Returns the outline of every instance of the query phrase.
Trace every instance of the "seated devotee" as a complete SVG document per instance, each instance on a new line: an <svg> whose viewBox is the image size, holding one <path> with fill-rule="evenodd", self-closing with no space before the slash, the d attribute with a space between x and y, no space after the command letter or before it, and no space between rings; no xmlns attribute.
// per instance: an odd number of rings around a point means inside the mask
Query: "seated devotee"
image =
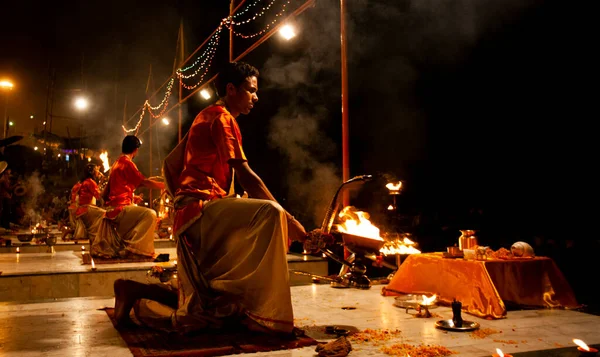
<svg viewBox="0 0 600 357"><path fill-rule="evenodd" d="M73 234L73 239L78 240L87 239L87 232L85 226L80 218L77 218L76 212L78 207L79 199L79 191L83 182L79 181L72 187L71 191L70 200L68 208L70 226L74 229Z"/></svg>
<svg viewBox="0 0 600 357"><path fill-rule="evenodd" d="M105 200L107 209L106 218L112 221L116 229L117 237L107 232L102 232L100 239L104 239L103 245L104 249L96 253L106 256L113 256L130 257L139 256L154 257L154 238L156 222L156 214L154 210L137 206L138 201L134 195L134 190L141 186L153 189L161 189L165 187L164 183L146 178L137 168L133 160L138 153L141 142L136 136L128 135L122 140L122 153L111 169L107 185L102 195Z"/></svg>
<svg viewBox="0 0 600 357"><path fill-rule="evenodd" d="M157 329L187 333L203 329L245 325L250 330L277 334L290 335L300 332L294 326L292 305L286 254L289 246L288 238L303 241L307 235L303 226L279 205L260 177L250 168L242 146L242 139L236 119L240 114L248 114L258 100L258 70L250 65L239 62L229 64L217 75L216 84L220 99L199 113L185 138L166 159L163 167L168 189L175 197L174 231L177 239L177 272L179 288L176 293L159 284L146 284L120 279L115 282L115 316L119 324L131 323L130 313L133 308L137 321ZM234 172L239 182L250 198L237 198L233 191Z"/></svg>
<svg viewBox="0 0 600 357"><path fill-rule="evenodd" d="M101 256L105 249L104 245L109 241L114 241L115 237L111 240L105 239L97 239L100 232L114 236L115 234L111 228L105 220L105 210L97 206L97 200L101 200L100 191L96 182L100 178L101 174L97 165L93 164L87 164L84 171L84 176L78 189L78 196L77 201L78 203L75 214L75 218L81 221L85 228L87 236L90 242L90 251L93 256Z"/></svg>

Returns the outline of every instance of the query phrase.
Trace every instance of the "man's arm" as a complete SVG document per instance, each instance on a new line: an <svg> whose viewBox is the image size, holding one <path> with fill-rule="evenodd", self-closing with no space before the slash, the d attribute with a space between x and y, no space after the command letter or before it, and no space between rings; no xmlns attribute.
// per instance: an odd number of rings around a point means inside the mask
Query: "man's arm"
<svg viewBox="0 0 600 357"><path fill-rule="evenodd" d="M140 184L140 186L146 187L152 189L159 189L161 190L165 188L165 184L162 182L149 179L144 179Z"/></svg>
<svg viewBox="0 0 600 357"><path fill-rule="evenodd" d="M263 199L277 202L262 180L250 167L246 161L236 160L230 160L230 164L234 169L241 185L251 198ZM295 219L291 214L285 211L288 223L288 234L291 239L302 242L306 239L306 232L302 224Z"/></svg>
<svg viewBox="0 0 600 357"><path fill-rule="evenodd" d="M234 169L237 175L238 181L251 198L264 199L273 201L277 201L270 192L262 180L250 167L246 161L236 160L231 160L230 164Z"/></svg>

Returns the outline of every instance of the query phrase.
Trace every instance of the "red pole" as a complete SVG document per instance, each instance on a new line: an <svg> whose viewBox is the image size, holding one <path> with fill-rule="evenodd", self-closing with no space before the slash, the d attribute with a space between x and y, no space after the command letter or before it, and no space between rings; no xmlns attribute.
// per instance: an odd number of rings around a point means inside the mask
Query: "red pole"
<svg viewBox="0 0 600 357"><path fill-rule="evenodd" d="M349 148L349 131L348 116L349 112L348 107L348 81L346 47L347 43L345 17L346 8L344 0L340 0L340 20L341 26L340 30L341 36L341 90L342 112L342 165L343 183L350 179ZM349 206L349 197L346 191L343 197L344 206Z"/></svg>

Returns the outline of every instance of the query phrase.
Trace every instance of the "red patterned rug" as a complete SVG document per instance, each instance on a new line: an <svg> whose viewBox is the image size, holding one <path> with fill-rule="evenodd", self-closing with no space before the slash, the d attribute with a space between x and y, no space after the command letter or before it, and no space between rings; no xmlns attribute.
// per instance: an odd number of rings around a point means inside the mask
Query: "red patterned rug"
<svg viewBox="0 0 600 357"><path fill-rule="evenodd" d="M292 349L315 345L317 341L309 337L293 338L284 338L245 331L230 331L222 330L208 331L192 336L186 336L175 334L170 334L142 327L121 328L115 326L132 353L136 357L156 357L160 356L187 357L201 357L220 356L234 354L263 352ZM104 309L114 325L114 308Z"/></svg>
<svg viewBox="0 0 600 357"><path fill-rule="evenodd" d="M96 265L105 264L127 263L142 262L154 262L155 258L150 257L136 256L138 257L122 258L108 258L94 257L93 260ZM76 256L83 260L81 252L73 252ZM90 263L82 263L85 265L91 265L91 261ZM86 254L90 254L87 251Z"/></svg>

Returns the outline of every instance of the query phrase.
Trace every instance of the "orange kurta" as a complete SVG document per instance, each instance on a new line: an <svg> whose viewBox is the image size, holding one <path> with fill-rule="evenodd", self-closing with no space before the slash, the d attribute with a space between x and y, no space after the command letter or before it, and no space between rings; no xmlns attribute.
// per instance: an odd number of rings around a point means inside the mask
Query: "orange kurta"
<svg viewBox="0 0 600 357"><path fill-rule="evenodd" d="M183 169L178 180L172 180L178 182L175 191L175 196L184 196L193 197L198 199L175 212L174 225L174 231L178 234L184 231L199 218L202 212L202 201L209 201L226 196L231 185L233 176L233 170L229 164L230 160L236 160L247 161L246 157L242 148L242 141L240 129L234 117L222 105L212 105L198 114L193 123L187 136L187 141L183 158Z"/></svg>
<svg viewBox="0 0 600 357"><path fill-rule="evenodd" d="M79 193L78 207L76 212L76 216L79 217L84 214L88 211L87 205L92 204L94 199L100 199L100 194L98 186L94 180L90 178L88 178L83 181L78 191Z"/></svg>
<svg viewBox="0 0 600 357"><path fill-rule="evenodd" d="M117 161L112 165L108 184L109 190L107 206L111 207L106 214L108 218L113 219L121 212L124 206L128 206L133 204L134 191L146 178L137 168L136 164L126 155L121 155Z"/></svg>

